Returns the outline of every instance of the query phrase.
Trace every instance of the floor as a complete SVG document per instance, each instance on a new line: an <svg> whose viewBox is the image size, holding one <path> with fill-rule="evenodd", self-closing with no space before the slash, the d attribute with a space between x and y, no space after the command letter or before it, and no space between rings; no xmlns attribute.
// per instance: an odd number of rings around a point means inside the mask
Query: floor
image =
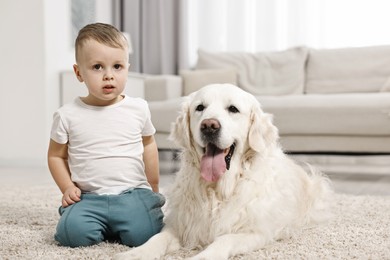
<svg viewBox="0 0 390 260"><path fill-rule="evenodd" d="M363 173L355 174L348 172L341 173L332 171L327 173L332 181L334 188L336 192L358 195L390 195L390 173L371 174ZM0 184L13 185L23 184L31 185L44 184L53 185L54 183L47 168L48 167L0 167ZM178 161L174 159L172 154L160 153L160 170L161 176L160 185L163 189L167 187L174 181L174 172L178 169L179 163Z"/></svg>

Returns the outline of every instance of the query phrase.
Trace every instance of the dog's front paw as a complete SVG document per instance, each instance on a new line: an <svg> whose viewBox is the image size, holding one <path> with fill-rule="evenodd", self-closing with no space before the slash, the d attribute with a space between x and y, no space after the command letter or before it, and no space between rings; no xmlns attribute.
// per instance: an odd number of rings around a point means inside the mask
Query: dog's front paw
<svg viewBox="0 0 390 260"><path fill-rule="evenodd" d="M209 250L205 250L188 259L191 260L224 260L228 259L228 255L227 257L222 251L220 252L213 251Z"/></svg>
<svg viewBox="0 0 390 260"><path fill-rule="evenodd" d="M145 249L141 247L137 247L126 252L124 252L116 254L113 258L115 260L150 260L159 259L160 257L161 256L156 256L153 251L154 250L143 250Z"/></svg>

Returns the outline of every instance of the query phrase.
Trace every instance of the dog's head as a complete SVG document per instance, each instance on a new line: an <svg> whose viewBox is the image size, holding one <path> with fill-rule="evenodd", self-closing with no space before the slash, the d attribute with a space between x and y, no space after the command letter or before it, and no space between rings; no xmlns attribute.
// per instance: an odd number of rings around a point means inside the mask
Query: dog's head
<svg viewBox="0 0 390 260"><path fill-rule="evenodd" d="M196 153L198 158L200 158L200 170L203 178L207 181L216 181L230 168L232 159L239 164L243 155L249 151L260 153L270 145L276 143L278 136L277 130L272 123L272 117L261 110L259 103L254 96L231 84L213 84L205 87L187 97L183 104L181 113L177 119L172 130L171 137L178 144L186 150Z"/></svg>

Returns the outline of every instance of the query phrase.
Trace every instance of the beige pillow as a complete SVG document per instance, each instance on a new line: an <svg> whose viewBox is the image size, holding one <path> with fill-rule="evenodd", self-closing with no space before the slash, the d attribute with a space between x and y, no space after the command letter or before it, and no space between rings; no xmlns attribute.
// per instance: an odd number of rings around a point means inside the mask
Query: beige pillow
<svg viewBox="0 0 390 260"><path fill-rule="evenodd" d="M390 46L370 46L368 47L342 48L336 49L311 49L309 55L307 66L306 93L319 93L323 94L332 93L360 93L371 92L388 91L390 83Z"/></svg>
<svg viewBox="0 0 390 260"><path fill-rule="evenodd" d="M305 75L305 65L308 52L308 48L304 47L296 47L284 51L264 52L251 53L249 52L211 52L200 49L198 52L198 61L195 69L236 69L237 75L238 86L243 89L255 95L274 95L303 94Z"/></svg>
<svg viewBox="0 0 390 260"><path fill-rule="evenodd" d="M186 95L198 90L204 86L209 84L222 83L229 83L237 85L237 73L235 69L206 69L202 70L183 70L179 72L183 80L183 94Z"/></svg>

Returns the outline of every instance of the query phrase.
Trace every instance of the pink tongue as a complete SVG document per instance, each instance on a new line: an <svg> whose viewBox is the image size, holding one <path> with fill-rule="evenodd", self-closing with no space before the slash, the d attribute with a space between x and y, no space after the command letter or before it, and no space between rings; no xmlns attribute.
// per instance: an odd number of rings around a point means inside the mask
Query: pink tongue
<svg viewBox="0 0 390 260"><path fill-rule="evenodd" d="M205 180L210 182L214 182L218 181L220 177L224 174L226 170L226 165L224 151L211 144L208 144L205 155L202 157L201 162L201 175Z"/></svg>

